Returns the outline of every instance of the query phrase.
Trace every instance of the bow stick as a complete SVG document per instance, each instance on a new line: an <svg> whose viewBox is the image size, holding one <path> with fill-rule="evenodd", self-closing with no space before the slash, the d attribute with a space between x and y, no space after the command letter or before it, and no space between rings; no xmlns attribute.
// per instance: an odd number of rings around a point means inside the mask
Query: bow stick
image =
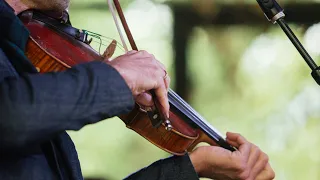
<svg viewBox="0 0 320 180"><path fill-rule="evenodd" d="M132 49L138 51L138 49L133 37L126 20L120 4L118 0L113 0L112 4L112 0L108 0L109 9L112 14L115 23L120 37L124 48L128 53L128 49L123 36L121 29L114 11L114 6L115 6L124 29ZM158 101L155 94L154 90L150 90L150 95L151 93L154 102L155 108L147 108L147 110L143 110L141 107L140 109L146 112L148 112L147 113L152 124L155 128L159 127L162 123L165 123L166 129L170 131L172 128L172 126L166 114L162 112L162 107Z"/></svg>

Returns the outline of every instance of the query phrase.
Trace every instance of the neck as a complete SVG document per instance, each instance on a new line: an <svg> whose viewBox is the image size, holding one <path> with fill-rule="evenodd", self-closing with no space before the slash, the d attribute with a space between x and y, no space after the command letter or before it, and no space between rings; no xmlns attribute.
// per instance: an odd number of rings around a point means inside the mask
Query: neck
<svg viewBox="0 0 320 180"><path fill-rule="evenodd" d="M14 10L16 15L22 12L23 11L24 11L30 8L31 7L29 7L20 0L6 0L6 1Z"/></svg>

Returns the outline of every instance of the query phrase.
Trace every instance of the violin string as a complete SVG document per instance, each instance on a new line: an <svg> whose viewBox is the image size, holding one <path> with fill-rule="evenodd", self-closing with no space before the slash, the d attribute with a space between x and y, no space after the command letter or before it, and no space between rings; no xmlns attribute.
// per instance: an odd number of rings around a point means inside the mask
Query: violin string
<svg viewBox="0 0 320 180"><path fill-rule="evenodd" d="M196 117L197 117L197 118L201 124L205 125L209 130L213 130L214 132L222 137L222 134L209 123L196 111L187 103L180 97L178 96L183 103L184 107L185 105L189 111L191 111L192 114Z"/></svg>
<svg viewBox="0 0 320 180"><path fill-rule="evenodd" d="M119 23L114 10L115 9L114 4L110 1L112 0L108 0L108 2L109 8L114 20L115 24L117 28L117 30L119 34L121 40L124 48L127 53L128 51L128 49L126 44L121 30L120 27Z"/></svg>
<svg viewBox="0 0 320 180"><path fill-rule="evenodd" d="M191 120L196 124L203 130L207 132L213 138L217 140L219 139L215 136L215 134L212 129L211 129L202 122L201 122L200 118L195 115L186 105L187 104L181 101L182 100L179 96L172 92L170 93L169 91L168 95L169 93L169 100L172 100L172 98L177 101L170 101L171 103L181 111ZM170 96L171 95L173 95L173 97Z"/></svg>
<svg viewBox="0 0 320 180"><path fill-rule="evenodd" d="M102 40L101 45L106 46L111 45L109 44L105 44L107 43L109 42L103 41ZM123 47L118 44L115 45L118 47L123 51L125 51ZM100 43L100 42L93 40L92 41L92 42L99 43ZM105 42L106 42L106 43L102 43ZM117 42L118 42L118 41L117 40Z"/></svg>
<svg viewBox="0 0 320 180"><path fill-rule="evenodd" d="M102 45L107 47L108 46L111 44L107 44L110 42L113 43L112 40L116 41L116 43L114 43L122 52L125 52L124 47L122 47L120 43L116 40L112 38L107 37L99 34L95 33L85 30L84 30L87 35L91 37L92 37L91 42L93 42L99 44L99 54L101 54L101 47ZM95 39L99 39L99 42L95 40Z"/></svg>
<svg viewBox="0 0 320 180"><path fill-rule="evenodd" d="M117 47L118 47L123 51L125 51L124 48L117 43ZM106 46L110 45L108 44L106 44L102 42L101 45ZM92 41L92 42L99 43L100 43L100 42L93 40ZM117 42L118 42L118 41L117 40Z"/></svg>
<svg viewBox="0 0 320 180"><path fill-rule="evenodd" d="M213 138L218 138L214 136L216 135L214 134L220 135L218 136L223 137L221 133L210 124L198 113L187 103L178 95L173 91L170 88L168 95L172 97L173 98L169 98L177 101L174 101L179 103L179 106L176 107L180 110L183 108L188 114L190 119L191 119L190 116L192 116L192 118L198 126L202 128L208 132ZM172 101L171 103L173 103Z"/></svg>
<svg viewBox="0 0 320 180"><path fill-rule="evenodd" d="M196 111L191 107L188 103L184 102L184 105L188 107L188 108L195 116L199 118L200 122L202 122L208 127L214 131L216 133L221 136L223 135L207 121Z"/></svg>
<svg viewBox="0 0 320 180"><path fill-rule="evenodd" d="M188 117L189 118L200 127L203 131L207 132L207 134L213 138L218 141L219 139L219 135L218 133L214 131L214 128L210 128L203 118L202 118L198 116L190 110L191 109L186 106L186 103L182 103L178 101L177 101L180 105L181 106L176 105L176 106L180 111L182 107L184 110L184 111L182 110Z"/></svg>
<svg viewBox="0 0 320 180"><path fill-rule="evenodd" d="M176 102L180 105L177 107L181 110L183 107L184 112L188 114L189 117L192 116L192 118L198 121L199 119L200 118L196 117L197 116L193 113L192 112L185 104L186 104L175 92L171 91L169 91L168 95L173 95L174 100L177 100L174 102ZM200 125L198 122L197 125Z"/></svg>
<svg viewBox="0 0 320 180"><path fill-rule="evenodd" d="M85 30L88 35L99 39L102 39L102 41L106 42L110 41L108 42L112 41L111 42L114 40L117 41L117 47L118 47L123 51L125 51L125 48L122 46L120 45L122 44L118 43L119 41L116 40L112 38L105 36L92 32ZM101 44L106 46L108 45L105 44ZM95 40L94 42L96 42ZM106 39L108 40L105 40Z"/></svg>
<svg viewBox="0 0 320 180"><path fill-rule="evenodd" d="M196 121L195 123L200 127L206 130L211 136L217 140L214 134L217 134L221 136L221 134L207 122L205 121L203 117L202 117L189 105L179 96L170 89L168 95L170 96L180 104L181 105L176 107L179 108L180 108L179 111L182 107L189 115L189 117L191 120L190 116L194 117L192 119ZM109 8L111 12L119 34L124 47L126 50L127 51L128 51L121 31L120 28L119 24L114 11L114 4L110 1L112 0L108 0Z"/></svg>

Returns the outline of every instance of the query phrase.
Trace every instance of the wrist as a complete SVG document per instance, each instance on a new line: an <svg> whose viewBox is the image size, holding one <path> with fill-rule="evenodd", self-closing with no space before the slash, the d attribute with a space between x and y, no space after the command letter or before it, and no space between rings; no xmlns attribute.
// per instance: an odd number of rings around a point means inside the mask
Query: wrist
<svg viewBox="0 0 320 180"><path fill-rule="evenodd" d="M197 155L197 152L195 151L193 152L189 155L189 156L195 170L199 177L201 177L202 172L204 164L206 163L202 160L201 159L202 156Z"/></svg>
<svg viewBox="0 0 320 180"><path fill-rule="evenodd" d="M125 82L126 83L128 88L129 88L133 95L134 96L138 95L133 91L133 86L128 79L129 79L126 75L125 71L121 68L122 67L118 65L120 64L114 63L113 62L113 61L108 62L110 63L106 63L109 65L119 73L119 74Z"/></svg>

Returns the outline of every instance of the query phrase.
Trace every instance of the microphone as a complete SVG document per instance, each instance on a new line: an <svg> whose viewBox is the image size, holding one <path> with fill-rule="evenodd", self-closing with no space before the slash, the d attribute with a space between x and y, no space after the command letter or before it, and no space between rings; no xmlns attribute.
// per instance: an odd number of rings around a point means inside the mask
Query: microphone
<svg viewBox="0 0 320 180"><path fill-rule="evenodd" d="M284 11L280 6L275 0L257 0L258 3L260 7L264 13L265 15L268 20L275 24L278 19L286 17L283 11Z"/></svg>
<svg viewBox="0 0 320 180"><path fill-rule="evenodd" d="M281 7L276 1L277 0L257 0L258 3L260 7L264 13L267 19L273 23L274 24L279 24L279 25L288 37L304 59L312 71L311 75L320 87L320 67L316 64L312 58L308 53L285 21L285 19L284 21L285 15L284 11Z"/></svg>

